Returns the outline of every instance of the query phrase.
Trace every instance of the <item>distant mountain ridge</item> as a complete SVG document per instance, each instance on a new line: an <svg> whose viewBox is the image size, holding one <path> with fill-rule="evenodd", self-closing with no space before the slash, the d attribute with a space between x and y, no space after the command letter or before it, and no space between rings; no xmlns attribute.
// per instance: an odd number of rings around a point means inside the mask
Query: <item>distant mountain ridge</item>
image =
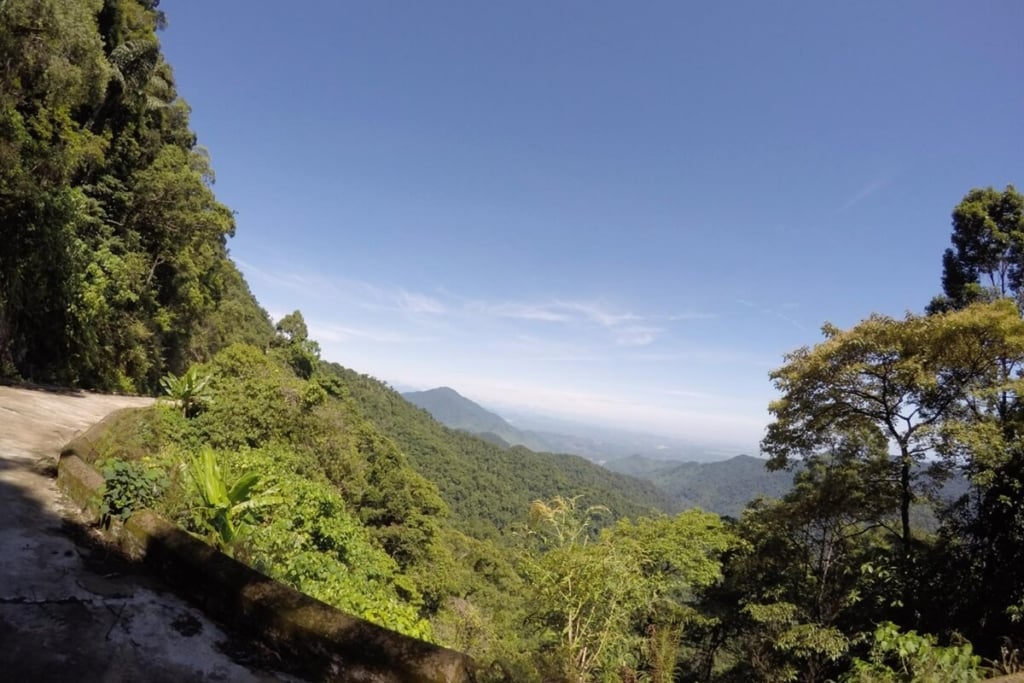
<svg viewBox="0 0 1024 683"><path fill-rule="evenodd" d="M505 443L527 445L518 440L522 434L518 430L500 416L487 410L478 404L466 398L450 387L439 387L431 390L402 393L403 398L417 406L426 410L439 422L449 427L477 434L487 433L500 437Z"/></svg>
<svg viewBox="0 0 1024 683"><path fill-rule="evenodd" d="M601 445L589 439L567 435L539 432L519 429L497 414L487 410L450 387L440 387L431 390L402 393L403 398L429 412L434 419L448 427L469 432L496 443L512 446L523 446L537 452L569 453L595 460L603 459Z"/></svg>
<svg viewBox="0 0 1024 683"><path fill-rule="evenodd" d="M537 452L564 453L577 455L602 464L607 461L638 454L657 460L678 462L686 460L703 461L723 459L727 454L716 448L658 435L635 433L591 425L569 425L564 432L559 429L543 428L525 429L486 409L449 387L441 387L424 391L403 392L401 396L411 403L428 411L434 419L450 428L462 430L485 438L493 443L523 446ZM549 418L541 418L555 426L563 423ZM536 416L523 420L537 422Z"/></svg>
<svg viewBox="0 0 1024 683"><path fill-rule="evenodd" d="M739 455L727 460L707 463L687 462L669 463L639 456L633 456L605 463L608 469L649 481L671 497L681 508L698 507L719 514L738 518L747 503L759 496L782 498L793 486L793 473L788 471L767 471L765 460L747 455Z"/></svg>
<svg viewBox="0 0 1024 683"><path fill-rule="evenodd" d="M436 485L442 498L450 506L452 523L458 530L478 538L498 538L524 519L532 501L549 499L555 496L582 496L588 505L605 505L617 516L633 517L650 514L654 511L672 511L676 508L665 494L650 482L614 472L576 455L536 452L520 447L509 447L502 437L489 432L484 436L448 427L383 383L334 363L322 363L321 369L335 378L361 410L366 419L399 448L417 471ZM439 391L440 397L451 399L455 391Z"/></svg>
<svg viewBox="0 0 1024 683"><path fill-rule="evenodd" d="M799 466L792 470L768 471L765 460L747 455L739 455L727 460L706 463L688 462L667 462L636 455L604 463L607 469L652 483L682 509L697 507L722 515L738 518L748 503L759 496L780 499L791 491ZM968 482L961 474L953 474L938 488L937 497L950 503L968 491ZM936 519L924 506L918 506L914 512L916 526L931 530L935 529ZM918 465L922 471L927 465Z"/></svg>
<svg viewBox="0 0 1024 683"><path fill-rule="evenodd" d="M728 459L712 462L701 462L660 459L638 454L622 457L600 442L582 437L519 429L497 414L486 409L449 387L441 387L432 390L402 393L403 398L430 413L434 419L450 428L462 430L501 447L523 446L535 452L570 453L600 460L608 470L649 482L665 495L679 509L698 507L718 514L738 517L748 502L761 495L779 499L792 488L793 476L791 472L768 472L764 460L747 455L738 455Z"/></svg>

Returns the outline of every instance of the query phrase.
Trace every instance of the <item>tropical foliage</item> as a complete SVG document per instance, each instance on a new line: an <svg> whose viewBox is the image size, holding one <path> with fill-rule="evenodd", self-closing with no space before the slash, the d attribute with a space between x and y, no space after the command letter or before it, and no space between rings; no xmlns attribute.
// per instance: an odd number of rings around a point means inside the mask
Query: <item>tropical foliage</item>
<svg viewBox="0 0 1024 683"><path fill-rule="evenodd" d="M123 415L96 445L107 484L101 505L107 521L150 506L280 581L368 620L471 653L480 664L480 681L710 681L971 681L984 674L986 660L1010 669L1024 644L1024 378L1024 197L1013 187L972 189L952 211L951 246L941 258L941 293L918 315L869 317L846 330L825 324L822 343L792 351L770 376L779 392L763 447L772 468L792 473L794 486L777 500L758 499L733 520L692 509L675 515L681 471L659 479L672 493L577 458L510 448L443 427L375 379L325 361L298 310L272 324L227 254L234 214L214 198L211 159L198 144L157 37L166 20L155 0L1 0L0 10L0 376L10 379L166 395L168 400L146 411ZM965 480L963 496L941 497L948 476Z"/></svg>
<svg viewBox="0 0 1024 683"><path fill-rule="evenodd" d="M186 417L194 417L203 409L210 399L208 388L210 381L210 376L199 376L197 368L191 367L179 377L169 374L161 378L160 384L167 398L168 398L181 408L182 415Z"/></svg>
<svg viewBox="0 0 1024 683"><path fill-rule="evenodd" d="M0 372L7 376L124 391L156 391L162 375L182 372L191 361L209 358L217 348L238 339L266 344L272 335L270 325L227 255L226 239L234 233L233 213L214 198L209 158L189 128L189 107L177 94L170 66L163 60L155 31L165 22L155 0L7 0L0 5L0 220L5 249L0 252Z"/></svg>
<svg viewBox="0 0 1024 683"><path fill-rule="evenodd" d="M262 477L253 471L244 472L229 487L222 469L218 463L216 454L210 447L204 447L188 461L187 466L190 481L194 488L199 504L196 509L201 525L209 531L213 540L222 548L228 548L251 529L248 518L259 509L279 504L284 501L272 488L255 493Z"/></svg>

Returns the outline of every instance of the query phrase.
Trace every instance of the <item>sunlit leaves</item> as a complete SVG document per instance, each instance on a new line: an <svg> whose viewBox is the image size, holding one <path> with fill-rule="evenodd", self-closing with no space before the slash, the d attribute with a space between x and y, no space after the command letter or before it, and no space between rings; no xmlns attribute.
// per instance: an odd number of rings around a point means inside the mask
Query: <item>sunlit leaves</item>
<svg viewBox="0 0 1024 683"><path fill-rule="evenodd" d="M197 509L198 519L210 531L210 537L226 550L251 528L247 523L247 518L254 510L279 505L284 499L273 489L256 490L262 478L256 471L246 471L230 482L217 458L217 454L209 447L204 447L190 458L187 464L189 478L199 502Z"/></svg>
<svg viewBox="0 0 1024 683"><path fill-rule="evenodd" d="M953 231L951 237L952 247L944 252L942 282L944 296L936 297L929 306L930 311L935 312L964 307L974 302L1019 296L1024 282L1024 196L1009 184L1002 193L991 187L971 190L954 209L952 215Z"/></svg>
<svg viewBox="0 0 1024 683"><path fill-rule="evenodd" d="M655 635L661 627L671 630L680 627L680 612L694 591L720 579L720 555L736 543L717 516L695 510L673 517L641 519L635 524L624 520L592 539L589 521L599 509L579 507L579 498L557 497L549 501L535 501L530 507L530 529L547 541L538 549L524 556L521 569L533 591L532 603L536 612L533 622L544 629L550 655L568 681L588 681L623 670L640 670L651 664L645 659L658 651L644 645L646 635Z"/></svg>
<svg viewBox="0 0 1024 683"><path fill-rule="evenodd" d="M897 459L903 543L910 542L909 509L917 494L915 463L937 448L953 454L957 442L967 438L960 425L977 422L1006 409L1006 396L1015 395L1019 379L1006 371L1024 360L1024 325L1014 304L1006 300L940 315L922 317L909 314L901 320L876 315L843 332L830 327L825 341L811 349L803 348L787 356L787 364L770 374L782 397L768 408L775 418L761 446L770 457L777 468L826 450L838 435L858 434L889 442Z"/></svg>
<svg viewBox="0 0 1024 683"><path fill-rule="evenodd" d="M168 374L161 379L161 385L166 396L180 407L184 417L195 417L211 399L212 395L209 388L212 376L200 374L199 369L193 365L179 377Z"/></svg>
<svg viewBox="0 0 1024 683"><path fill-rule="evenodd" d="M134 0L39 1L9 0L0 13L0 97L0 227L7 243L0 259L0 372L32 379L124 391L156 391L161 375L183 371L190 361L207 359L220 347L236 339L259 337L268 323L245 288L224 286L233 273L223 242L234 231L232 213L216 200L210 188L213 172L189 127L187 105L177 99L171 72L162 57L154 30L160 25L160 13ZM215 315L228 296L235 306L234 321Z"/></svg>

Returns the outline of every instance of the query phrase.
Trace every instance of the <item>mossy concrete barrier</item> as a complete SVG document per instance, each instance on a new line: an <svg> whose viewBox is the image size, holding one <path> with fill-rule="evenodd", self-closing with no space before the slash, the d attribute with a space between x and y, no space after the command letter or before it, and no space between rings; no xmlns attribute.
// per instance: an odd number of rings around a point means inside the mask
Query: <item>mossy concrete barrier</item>
<svg viewBox="0 0 1024 683"><path fill-rule="evenodd" d="M127 407L115 410L74 438L63 448L61 455L70 454L76 455L86 463L90 465L99 459L105 448L109 448L111 441L116 441L125 424L131 429L131 420L141 412L139 408ZM145 453L136 453L128 457L139 457Z"/></svg>
<svg viewBox="0 0 1024 683"><path fill-rule="evenodd" d="M143 561L212 616L259 639L296 662L304 674L317 680L368 683L473 683L473 662L468 656L396 633L345 613L275 581L211 547L148 509L134 513L115 533L118 543L130 556ZM76 449L89 441L80 439L65 448L58 465L58 484L67 495L95 518L103 477L76 454Z"/></svg>
<svg viewBox="0 0 1024 683"><path fill-rule="evenodd" d="M58 486L68 497L79 505L94 520L98 519L99 513L100 493L104 483L104 477L93 468L75 455L66 455L62 454L58 466L58 473L57 480Z"/></svg>

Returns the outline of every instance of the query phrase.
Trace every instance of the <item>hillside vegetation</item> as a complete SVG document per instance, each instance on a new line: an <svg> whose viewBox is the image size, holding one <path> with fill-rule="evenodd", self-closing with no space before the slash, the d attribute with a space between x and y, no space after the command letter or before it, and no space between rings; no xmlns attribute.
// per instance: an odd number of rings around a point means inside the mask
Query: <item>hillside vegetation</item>
<svg viewBox="0 0 1024 683"><path fill-rule="evenodd" d="M710 463L688 462L684 463L660 461L638 456L611 461L605 464L608 469L649 481L668 496L679 509L696 507L738 519L744 508L757 497L783 498L793 487L793 473L784 471L768 471L765 460L745 455L740 455L729 459Z"/></svg>
<svg viewBox="0 0 1024 683"><path fill-rule="evenodd" d="M154 31L164 20L155 2L89 0L49 2L20 0L0 5L0 223L4 244L0 259L0 374L34 380L125 391L155 391L164 372L180 372L192 361L208 359L216 349L237 340L266 345L272 327L227 255L226 241L236 229L232 212L214 198L209 157L189 128L189 107L177 94L171 67L164 61Z"/></svg>
<svg viewBox="0 0 1024 683"><path fill-rule="evenodd" d="M652 484L601 469L581 458L533 452L444 427L375 379L323 360L298 311L271 324L226 253L234 215L213 196L210 160L197 143L156 35L166 20L154 0L0 0L0 373L5 379L162 394L160 405L122 417L98 446L96 463L108 480L101 505L108 522L148 505L242 561L321 600L393 629L467 652L479 662L478 680L509 683L657 683L969 681L1018 667L1024 645L1024 403L1024 319L1024 197L1012 187L971 189L953 209L951 246L942 257L941 293L919 314L871 317L845 330L825 323L820 344L793 350L769 376L779 393L762 447L768 468L794 484L779 500L758 499L733 520L697 509L665 515L671 504ZM661 471L637 461L632 465L692 502L726 491L692 466ZM952 474L961 476L967 493L950 502L932 496ZM923 529L912 512L929 505L935 526ZM756 463L739 458L732 486Z"/></svg>
<svg viewBox="0 0 1024 683"><path fill-rule="evenodd" d="M522 518L531 501L569 492L593 503L599 502L614 511L615 515L629 517L674 509L671 500L650 483L609 471L578 456L561 454L537 453L522 447L506 448L480 437L443 426L425 410L413 406L398 393L374 379L334 364L325 364L325 372L339 379L343 387L377 427L400 447L417 470L436 484L455 514L462 530L483 538Z"/></svg>
<svg viewBox="0 0 1024 683"><path fill-rule="evenodd" d="M276 578L339 608L416 637L432 639L498 660L527 680L536 674L528 653L540 646L526 624L533 587L526 585L523 561L537 544L527 513L540 500L565 507L563 524L581 524L573 533L593 539L602 529L629 528L626 518L654 514L660 497L651 485L607 471L583 459L498 447L465 433L445 428L379 381L317 358L316 344L307 338L301 314L283 319L267 351L235 343L180 377L166 377L168 400L150 409L120 417L97 446L96 461L118 493L106 502L109 516L125 516L140 504L154 506L186 528ZM461 623L470 616L491 630L465 641ZM720 525L715 517L692 512L685 523ZM583 507L591 498L603 505ZM729 544L724 535L714 543Z"/></svg>

